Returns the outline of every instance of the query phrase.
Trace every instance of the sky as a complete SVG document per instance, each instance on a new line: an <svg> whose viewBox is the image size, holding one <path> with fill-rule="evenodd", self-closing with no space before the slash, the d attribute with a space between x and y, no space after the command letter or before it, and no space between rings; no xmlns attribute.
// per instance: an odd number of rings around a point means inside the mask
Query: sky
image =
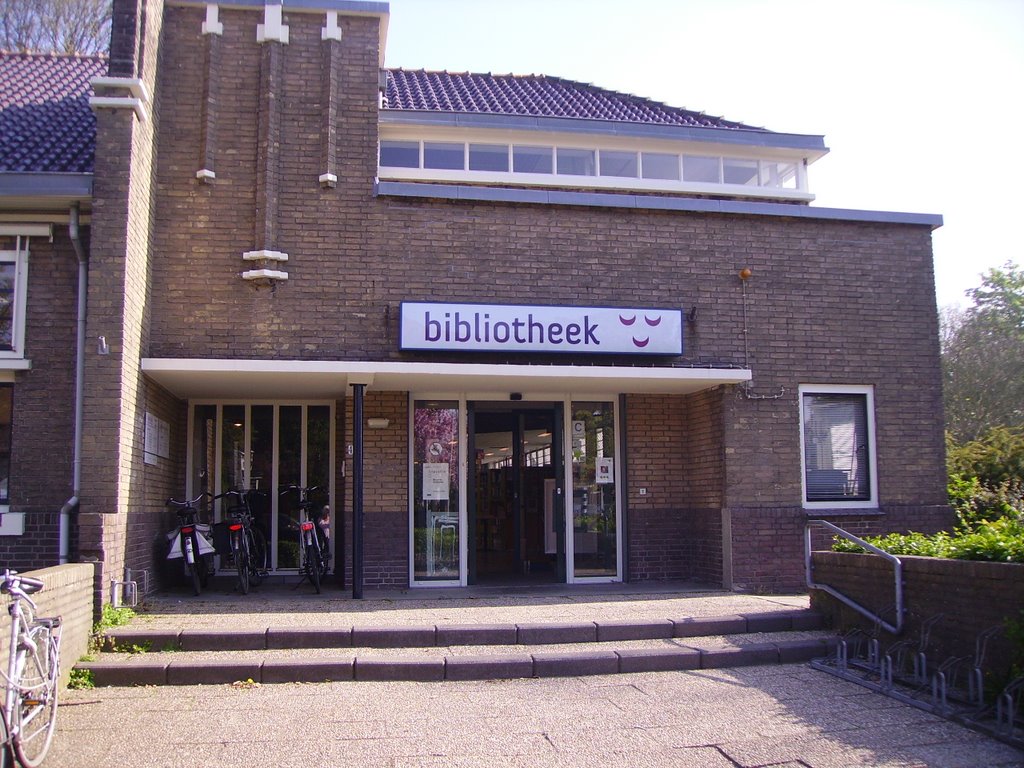
<svg viewBox="0 0 1024 768"><path fill-rule="evenodd" d="M581 81L785 133L823 135L831 153L809 167L809 189L817 196L813 206L939 214L945 222L933 235L938 307L970 305L963 291L981 284L981 274L1007 263L1024 264L1021 228L1024 198L1024 0L503 0L391 0L385 66L437 70L550 75Z"/></svg>

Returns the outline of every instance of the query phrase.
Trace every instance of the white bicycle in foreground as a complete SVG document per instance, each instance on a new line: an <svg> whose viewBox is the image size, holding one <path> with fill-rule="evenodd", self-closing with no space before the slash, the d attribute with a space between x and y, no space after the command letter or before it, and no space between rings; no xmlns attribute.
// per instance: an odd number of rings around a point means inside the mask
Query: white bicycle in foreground
<svg viewBox="0 0 1024 768"><path fill-rule="evenodd" d="M59 656L61 617L43 618L36 616L36 605L30 595L43 589L44 582L5 569L0 586L0 591L11 596L9 610L11 622L7 673L0 672L5 679L5 695L3 700L0 766L10 766L11 751L24 768L34 768L41 764L50 746L55 728L60 675Z"/></svg>

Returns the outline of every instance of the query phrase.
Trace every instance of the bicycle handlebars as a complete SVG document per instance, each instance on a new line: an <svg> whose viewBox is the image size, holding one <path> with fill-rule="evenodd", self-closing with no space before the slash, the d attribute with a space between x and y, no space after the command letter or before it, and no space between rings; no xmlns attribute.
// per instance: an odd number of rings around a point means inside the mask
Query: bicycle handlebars
<svg viewBox="0 0 1024 768"><path fill-rule="evenodd" d="M286 493L294 491L298 491L308 497L308 495L321 489L319 486L305 487L297 485L290 485L283 488L279 493L279 495L283 495Z"/></svg>
<svg viewBox="0 0 1024 768"><path fill-rule="evenodd" d="M180 509L192 508L205 497L210 496L211 498L215 498L208 492L201 492L198 496L191 500L178 500L173 498L169 498L166 503L166 505Z"/></svg>
<svg viewBox="0 0 1024 768"><path fill-rule="evenodd" d="M26 594L32 594L43 589L44 583L42 580L27 576L21 575L16 571L8 569L4 571L3 579L0 583L0 591L9 594L19 589Z"/></svg>

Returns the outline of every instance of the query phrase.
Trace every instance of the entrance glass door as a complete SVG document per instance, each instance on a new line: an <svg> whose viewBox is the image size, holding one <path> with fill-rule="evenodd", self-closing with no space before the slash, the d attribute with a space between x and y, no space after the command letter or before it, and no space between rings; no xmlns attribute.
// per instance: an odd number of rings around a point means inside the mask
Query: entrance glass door
<svg viewBox="0 0 1024 768"><path fill-rule="evenodd" d="M470 403L469 508L468 514L471 530L470 583L536 583L564 581L564 524L562 488L560 424L561 404L541 403Z"/></svg>

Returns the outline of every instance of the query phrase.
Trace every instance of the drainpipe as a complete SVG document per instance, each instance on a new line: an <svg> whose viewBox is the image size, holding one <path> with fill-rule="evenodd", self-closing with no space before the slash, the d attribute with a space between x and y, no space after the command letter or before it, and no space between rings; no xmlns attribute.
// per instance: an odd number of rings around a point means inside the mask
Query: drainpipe
<svg viewBox="0 0 1024 768"><path fill-rule="evenodd" d="M88 257L81 242L79 227L79 204L75 203L71 208L69 214L69 236L78 261L78 282L77 325L73 451L73 495L65 502L60 511L59 522L59 546L60 564L68 563L70 550L70 513L78 508L80 491L84 374L84 362L86 319Z"/></svg>

